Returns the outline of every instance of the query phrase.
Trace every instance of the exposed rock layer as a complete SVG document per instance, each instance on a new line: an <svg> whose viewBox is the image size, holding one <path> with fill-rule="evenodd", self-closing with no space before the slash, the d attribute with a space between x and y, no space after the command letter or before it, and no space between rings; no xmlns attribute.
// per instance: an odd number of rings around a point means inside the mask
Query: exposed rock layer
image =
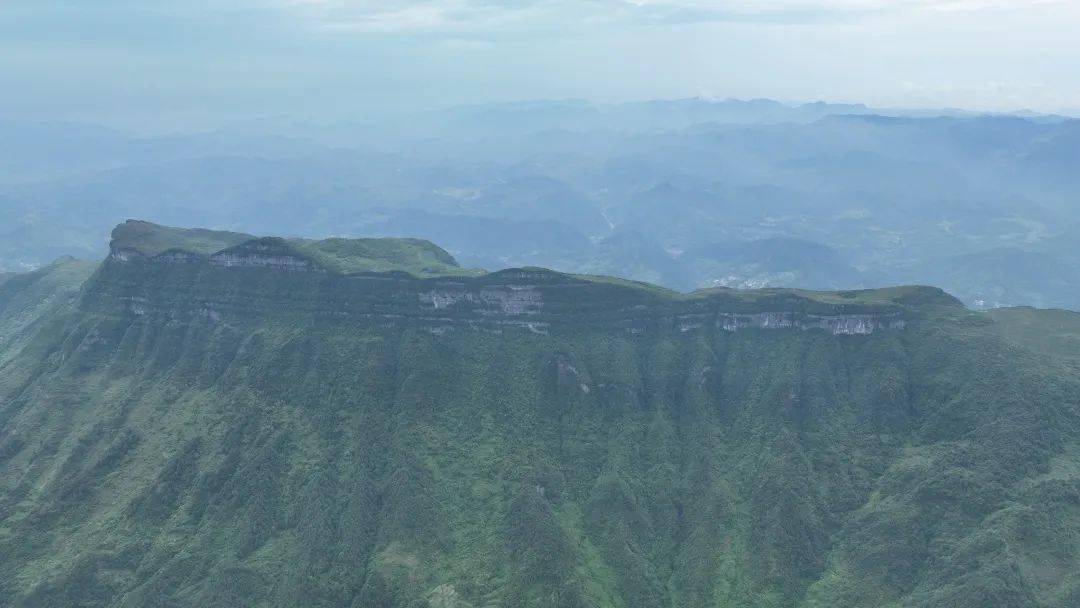
<svg viewBox="0 0 1080 608"><path fill-rule="evenodd" d="M127 250L115 250L103 266L86 302L103 310L121 311L138 316L164 314L176 317L195 315L219 319L257 314L312 314L340 318L368 318L382 322L417 322L444 330L456 327L515 327L546 331L553 325L601 324L619 326L633 334L671 326L685 332L709 328L731 331L749 330L819 329L838 335L865 335L876 331L904 329L908 308L897 303L824 303L794 292L780 291L749 300L735 290L685 296L660 293L634 285L588 280L540 269L513 269L476 277L451 277L420 279L403 273L368 273L345 276L325 272L309 260L267 247L245 245L206 256L170 250L152 257Z"/></svg>

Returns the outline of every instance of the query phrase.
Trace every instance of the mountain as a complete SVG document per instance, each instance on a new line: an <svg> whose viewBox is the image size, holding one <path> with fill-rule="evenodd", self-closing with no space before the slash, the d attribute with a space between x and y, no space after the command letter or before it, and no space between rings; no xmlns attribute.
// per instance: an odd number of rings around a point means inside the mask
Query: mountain
<svg viewBox="0 0 1080 608"><path fill-rule="evenodd" d="M1080 599L1080 316L1028 308L976 313L937 288L914 286L852 291L716 288L685 294L626 280L521 267L488 273L463 270L438 246L418 240L311 241L170 228L131 221L116 227L108 258L91 269L66 261L0 282L0 326L21 328L0 362L0 606L172 606L479 607L484 606L1069 608Z"/></svg>

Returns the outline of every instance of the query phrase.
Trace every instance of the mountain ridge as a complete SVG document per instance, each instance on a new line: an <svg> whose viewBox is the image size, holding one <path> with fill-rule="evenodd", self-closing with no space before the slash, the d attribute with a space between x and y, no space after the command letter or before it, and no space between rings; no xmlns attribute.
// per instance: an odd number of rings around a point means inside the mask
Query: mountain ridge
<svg viewBox="0 0 1080 608"><path fill-rule="evenodd" d="M613 278L566 274L539 268L505 269L489 273L467 275L450 266L451 274L415 273L410 266L382 266L382 272L339 273L325 266L291 241L269 237L251 239L206 255L193 252L202 246L203 239L187 249L173 236L191 234L157 226L169 236L152 240L171 243L170 249L137 249L121 234L89 290L89 301L101 297L100 309L123 309L137 315L160 312L216 315L253 308L267 315L286 310L312 314L379 318L389 322L416 321L444 329L460 322L470 326L514 325L544 332L554 323L599 323L639 333L663 324L689 332L710 324L733 331L742 328L819 328L838 333L867 333L882 329L898 329L930 307L963 308L961 303L938 289L918 286L838 292L818 292L788 289L738 290L718 288L682 294L647 284ZM167 297L178 286L189 286L195 298L187 307ZM416 245L414 241L371 239L356 241L371 249L375 243ZM270 284L260 271L282 271ZM155 252L156 256L133 255L131 251ZM250 286L238 297L239 286ZM232 236L214 244L240 239Z"/></svg>
<svg viewBox="0 0 1080 608"><path fill-rule="evenodd" d="M791 294L823 302L832 301L838 304L848 301L861 302L900 303L921 300L947 306L964 306L961 302L936 287L917 285L835 291L788 288L737 289L725 287L703 288L687 293L673 291L654 284L617 277L568 273L537 267L506 268L494 271L473 271L466 275L458 275L458 264L449 253L426 239L390 237L366 238L290 239L279 237L258 237L243 233L202 229L173 228L141 220L129 220L114 228L109 259L127 262L131 253L146 259L164 262L193 261L205 258L213 262L214 255L229 256L264 247L264 254L280 248L279 252L300 259L329 245L359 248L354 265L364 265L363 255L386 256L373 244L413 246L432 251L439 261L449 267L446 275L437 272L413 273L410 264L389 265L384 270L365 270L353 274L405 273L420 278L437 278L441 276L468 276L493 278L531 272L593 283L616 285L662 294L672 299L701 298L716 294ZM313 265L304 269L316 271L334 271L338 274L349 274L338 269ZM285 268L265 260L254 264ZM243 263L228 264L223 262L219 266L243 266ZM371 249L366 251L361 246L371 244ZM194 258L177 254L197 254ZM322 260L315 258L306 260L317 263Z"/></svg>

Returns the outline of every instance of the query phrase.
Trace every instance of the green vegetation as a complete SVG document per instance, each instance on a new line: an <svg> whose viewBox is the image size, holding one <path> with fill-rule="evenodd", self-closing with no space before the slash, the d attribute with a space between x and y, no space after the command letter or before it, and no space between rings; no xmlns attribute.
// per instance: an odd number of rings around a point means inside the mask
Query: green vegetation
<svg viewBox="0 0 1080 608"><path fill-rule="evenodd" d="M797 298L824 305L841 307L856 306L887 306L896 305L950 307L963 307L962 303L939 288L924 286L900 286L886 288L839 291L821 291L798 289L769 288L748 290L724 288L718 288L696 291L688 295L689 298L706 298L724 296L755 305L767 305L770 301Z"/></svg>
<svg viewBox="0 0 1080 608"><path fill-rule="evenodd" d="M83 286L80 297L41 309L28 336L0 366L0 606L484 607L1072 608L1080 597L1080 373L1066 361L1080 357L1080 342L1063 338L1047 351L1035 348L1076 318L1054 311L969 312L932 287L828 293L777 290L669 294L616 281L594 281L533 269L462 278L369 277L135 260L109 260ZM907 326L847 336L816 329L724 329L712 321L683 327L670 319L730 312L897 313ZM432 312L418 305L423 294L453 287L483 298L535 289L544 300L540 311L495 313L470 300ZM0 285L0 303L31 296L10 286L23 275ZM331 245L348 259L372 245Z"/></svg>
<svg viewBox="0 0 1080 608"><path fill-rule="evenodd" d="M1080 364L1080 313L1064 310L1044 310L1027 307L993 309L987 313L998 322L994 326L1002 336L1018 344L1047 355L1051 358Z"/></svg>
<svg viewBox="0 0 1080 608"><path fill-rule="evenodd" d="M140 220L129 220L115 227L112 233L112 245L114 249L130 249L138 251L150 257L171 250L179 250L208 255L256 238L251 235L240 233L202 229L191 229L167 227Z"/></svg>
<svg viewBox="0 0 1080 608"><path fill-rule="evenodd" d="M420 239L381 238L357 239L332 238L318 241L302 240L292 240L299 250L309 255L326 267L343 274L375 272L404 271L419 277L455 275L474 275L479 273L460 268L451 255L431 242Z"/></svg>
<svg viewBox="0 0 1080 608"><path fill-rule="evenodd" d="M114 251L134 251L148 257L164 254L184 253L205 256L227 252L256 252L256 248L272 249L276 255L286 255L304 259L326 271L338 274L405 272L417 277L450 276L474 276L483 273L461 268L450 254L432 243L419 239L380 238L366 239L351 239L333 238L324 240L261 238L246 234L220 231L168 227L137 220L130 220L114 228L111 247Z"/></svg>
<svg viewBox="0 0 1080 608"><path fill-rule="evenodd" d="M68 258L62 258L39 270L22 274L12 273L0 277L0 365L6 362L33 334L41 321L72 303L85 280L97 265Z"/></svg>

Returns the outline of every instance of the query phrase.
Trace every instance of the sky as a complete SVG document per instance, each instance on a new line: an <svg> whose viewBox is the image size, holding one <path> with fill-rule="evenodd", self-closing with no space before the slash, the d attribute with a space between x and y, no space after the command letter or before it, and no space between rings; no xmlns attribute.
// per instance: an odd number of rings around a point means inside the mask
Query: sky
<svg viewBox="0 0 1080 608"><path fill-rule="evenodd" d="M978 110L1078 111L1080 99L1080 0L185 0L0 0L0 118L95 122L166 129L285 115L328 122L461 104L530 99L586 99L599 102L691 97L859 102L881 107L957 107Z"/></svg>

